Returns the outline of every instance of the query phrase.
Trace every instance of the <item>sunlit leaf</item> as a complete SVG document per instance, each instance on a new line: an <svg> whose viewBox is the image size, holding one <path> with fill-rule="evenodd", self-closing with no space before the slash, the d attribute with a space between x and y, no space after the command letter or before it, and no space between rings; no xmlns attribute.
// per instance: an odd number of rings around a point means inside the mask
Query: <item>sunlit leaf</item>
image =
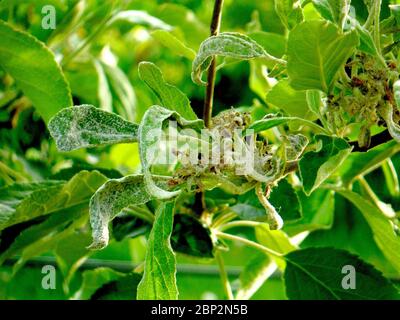
<svg viewBox="0 0 400 320"><path fill-rule="evenodd" d="M0 67L2 68L13 77L26 96L30 99L35 107L46 122L61 109L72 105L72 100L69 86L61 69L55 60L53 53L41 42L32 36L22 31L18 31L2 20L0 20L0 38L2 39L0 43Z"/></svg>
<svg viewBox="0 0 400 320"><path fill-rule="evenodd" d="M173 226L174 202L168 202L166 203L161 203L157 209L154 224L148 240L146 257L143 277L138 287L137 296L137 300L174 300L178 298L178 291L176 283L176 259L170 243L170 238Z"/></svg>
<svg viewBox="0 0 400 320"><path fill-rule="evenodd" d="M352 32L344 34L340 34L339 30L334 24L324 21L306 21L295 27L289 34L287 56L288 54L288 73L291 81L290 83L293 88L297 90L317 89L325 92L329 92L339 70L354 51L355 47L360 43L356 32Z"/></svg>

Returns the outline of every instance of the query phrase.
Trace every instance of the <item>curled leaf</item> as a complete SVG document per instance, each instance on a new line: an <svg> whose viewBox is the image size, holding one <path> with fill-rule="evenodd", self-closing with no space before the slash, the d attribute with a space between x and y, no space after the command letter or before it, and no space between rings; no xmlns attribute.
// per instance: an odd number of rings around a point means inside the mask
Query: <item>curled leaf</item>
<svg viewBox="0 0 400 320"><path fill-rule="evenodd" d="M143 204L151 200L151 196L146 191L143 181L143 175L132 175L119 179L113 179L109 180L101 186L91 198L89 211L90 215L90 221L92 229L93 242L90 247L90 249L101 249L108 245L109 235L108 224L120 211L131 204L138 205Z"/></svg>
<svg viewBox="0 0 400 320"><path fill-rule="evenodd" d="M202 120L187 120L180 116L177 112L156 105L149 108L144 115L140 124L138 133L140 145L139 144L141 162L143 170L145 186L148 193L152 196L158 199L169 199L176 196L180 193L180 190L174 191L168 191L157 186L153 180L153 179L150 169L157 159L157 155L161 145L163 126L166 120L171 119L169 118L175 119L180 126L188 128L200 129L205 126Z"/></svg>
<svg viewBox="0 0 400 320"><path fill-rule="evenodd" d="M213 56L218 55L220 56L247 60L257 58L262 58L279 63L284 64L285 61L272 56L265 51L264 48L255 41L249 37L238 33L222 33L216 36L212 36L203 41L200 47L192 66L192 79L196 84L205 85L206 83L201 80L202 74L210 66Z"/></svg>
<svg viewBox="0 0 400 320"><path fill-rule="evenodd" d="M263 206L265 209L267 217L267 222L269 226L270 230L278 230L282 228L283 226L283 220L276 210L274 206L271 205L266 196L261 183L258 183L255 190L258 198L260 202Z"/></svg>
<svg viewBox="0 0 400 320"><path fill-rule="evenodd" d="M393 117L393 108L391 105L387 104L382 108L381 114L385 121L390 134L396 141L400 142L400 124L396 123Z"/></svg>

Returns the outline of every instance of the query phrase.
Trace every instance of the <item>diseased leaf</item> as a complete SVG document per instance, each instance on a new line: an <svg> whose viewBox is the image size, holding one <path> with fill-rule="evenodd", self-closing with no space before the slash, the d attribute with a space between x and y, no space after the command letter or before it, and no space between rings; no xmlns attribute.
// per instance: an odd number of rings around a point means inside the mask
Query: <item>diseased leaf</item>
<svg viewBox="0 0 400 320"><path fill-rule="evenodd" d="M191 107L190 102L186 95L177 88L165 82L162 74L160 69L154 64L150 62L141 62L139 65L139 73L140 77L156 95L160 101L161 105L166 108L170 110L175 111L179 114L184 118L188 120L194 120L198 118Z"/></svg>
<svg viewBox="0 0 400 320"><path fill-rule="evenodd" d="M205 85L206 83L201 80L203 72L208 69L212 61L212 57L216 55L220 56L247 60L257 58L262 58L266 60L274 61L279 63L283 63L283 61L272 56L265 51L263 47L249 37L238 33L220 33L219 35L210 37L202 42L192 66L192 79L196 84Z"/></svg>
<svg viewBox="0 0 400 320"><path fill-rule="evenodd" d="M352 149L348 143L344 139L322 135L316 135L315 140L317 143L317 150L305 153L299 163L300 176L303 183L303 188L307 195L311 194L314 190L320 186L326 179L330 177L349 155Z"/></svg>
<svg viewBox="0 0 400 320"><path fill-rule="evenodd" d="M156 30L151 33L151 35L163 45L168 48L173 52L178 55L188 58L190 60L194 60L196 53L195 51L185 45L181 40L174 36L171 32L164 30Z"/></svg>
<svg viewBox="0 0 400 320"><path fill-rule="evenodd" d="M118 179L110 179L99 188L90 200L90 221L92 229L93 242L90 247L92 249L101 249L108 245L109 235L108 224L117 214L130 205L138 205L143 204L151 200L152 198L146 191L143 180L143 175L131 175Z"/></svg>
<svg viewBox="0 0 400 320"><path fill-rule="evenodd" d="M393 85L393 91L396 104L398 110L399 108L400 110L400 80L397 80Z"/></svg>
<svg viewBox="0 0 400 320"><path fill-rule="evenodd" d="M40 216L45 215L80 204L88 200L98 187L106 181L106 177L96 171L89 172L87 171L82 171L67 182L49 182L44 184L34 184L34 186L22 184L17 184L11 187L10 194L5 188L0 194L5 195L0 198L0 230L15 224L30 220Z"/></svg>
<svg viewBox="0 0 400 320"><path fill-rule="evenodd" d="M328 93L332 86L336 78L337 73L351 55L356 47L359 43L358 35L355 31L345 34L341 34L336 26L330 22L315 20L303 22L294 28L289 34L287 56L288 54L288 73L291 81L290 84L294 89L299 90L316 89Z"/></svg>
<svg viewBox="0 0 400 320"><path fill-rule="evenodd" d="M152 106L147 110L142 119L139 129L139 142L141 163L143 168L144 180L147 192L152 196L159 199L169 199L176 196L180 193L180 190L174 191L167 191L157 186L153 180L150 169L156 159L160 146L162 134L163 123L170 118L176 119L179 125L190 128L198 129L198 130L204 127L204 122L201 120L186 120L177 113L175 112L159 106Z"/></svg>
<svg viewBox="0 0 400 320"><path fill-rule="evenodd" d="M362 300L399 299L399 295L395 287L372 266L366 263L356 256L343 250L328 248L309 248L289 253L285 256L287 264L284 275L286 292L289 299L302 300ZM344 273L342 271L345 266L353 267L355 272L355 289L346 289L341 285L348 271Z"/></svg>
<svg viewBox="0 0 400 320"><path fill-rule="evenodd" d="M136 142L137 140L138 125L134 124L123 119L118 115L104 111L90 105L82 105L64 109L57 113L50 121L48 126L50 133L55 140L58 149L62 151L69 151L82 148L99 146L108 144Z"/></svg>
<svg viewBox="0 0 400 320"><path fill-rule="evenodd" d="M137 297L138 300L176 300L178 297L178 289L176 283L176 257L171 247L170 238L173 226L174 206L174 202L169 202L165 203L161 203L157 209L154 224L148 240L146 257L143 277L138 286Z"/></svg>
<svg viewBox="0 0 400 320"><path fill-rule="evenodd" d="M377 206L375 206L355 192L344 190L338 193L353 203L361 212L371 228L376 242L388 261L398 270L400 270L400 236L395 231L392 223Z"/></svg>
<svg viewBox="0 0 400 320"><path fill-rule="evenodd" d="M400 140L400 124L395 121L394 116L394 111L392 106L388 104L386 104L382 109L381 113L386 123L389 132L393 139L397 141L399 144Z"/></svg>
<svg viewBox="0 0 400 320"><path fill-rule="evenodd" d="M275 9L280 19L287 29L291 30L294 27L299 23L303 21L304 18L300 0L275 0Z"/></svg>
<svg viewBox="0 0 400 320"><path fill-rule="evenodd" d="M69 86L61 69L57 63L53 54L44 44L25 32L16 30L6 22L0 20L0 60L0 67L12 76L15 80L18 86L31 101L36 109L46 122L61 109L72 105L72 99Z"/></svg>

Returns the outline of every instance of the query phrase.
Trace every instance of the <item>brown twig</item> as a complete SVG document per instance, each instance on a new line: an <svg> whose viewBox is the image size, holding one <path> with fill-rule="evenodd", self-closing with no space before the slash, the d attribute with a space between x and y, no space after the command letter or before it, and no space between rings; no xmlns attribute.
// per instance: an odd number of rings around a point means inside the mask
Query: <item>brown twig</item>
<svg viewBox="0 0 400 320"><path fill-rule="evenodd" d="M207 79L207 84L204 105L203 113L203 117L206 127L210 127L211 123L213 103L214 91L216 71L216 60L213 56L211 64L208 70ZM213 14L210 26L210 32L211 36L218 35L220 27L221 21L222 12L223 0L215 0Z"/></svg>
<svg viewBox="0 0 400 320"><path fill-rule="evenodd" d="M211 124L213 103L216 71L216 60L214 56L208 70L206 91L203 110L203 119L206 127L209 128ZM214 8L210 26L210 32L211 36L216 36L219 32L221 21L222 12L223 0L215 0ZM194 210L198 215L203 213L206 209L205 204L204 193L202 192L200 193L196 193L195 197Z"/></svg>

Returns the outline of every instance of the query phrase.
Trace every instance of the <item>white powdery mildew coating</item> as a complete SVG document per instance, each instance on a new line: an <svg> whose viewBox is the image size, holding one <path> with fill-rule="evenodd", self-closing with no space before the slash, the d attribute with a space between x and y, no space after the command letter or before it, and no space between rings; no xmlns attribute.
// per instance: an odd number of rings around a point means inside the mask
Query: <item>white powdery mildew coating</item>
<svg viewBox="0 0 400 320"><path fill-rule="evenodd" d="M211 62L210 57L217 55L241 59L250 59L263 57L268 58L272 58L259 44L247 36L236 33L222 33L218 35L210 37L201 44L198 54L193 62L192 71L192 80L198 84L205 84L201 79L202 72L208 68Z"/></svg>
<svg viewBox="0 0 400 320"><path fill-rule="evenodd" d="M393 118L393 108L391 105L387 104L383 109L383 115L382 115L385 121L390 134L392 137L394 139L398 142L400 142L400 125L395 122Z"/></svg>
<svg viewBox="0 0 400 320"><path fill-rule="evenodd" d="M146 192L143 181L143 175L132 175L119 179L112 179L103 184L96 192L91 199L89 212L92 231L93 242L90 247L90 249L101 249L108 245L109 238L108 224L121 210L132 204L137 205L143 204L151 200L151 196Z"/></svg>
<svg viewBox="0 0 400 320"><path fill-rule="evenodd" d="M98 146L99 145L128 142L133 142L137 141L137 125L127 121L115 114L109 113L90 105L84 105L67 108L62 110L51 119L48 126L51 134L55 141L58 149L62 151L69 151L81 148Z"/></svg>
<svg viewBox="0 0 400 320"><path fill-rule="evenodd" d="M309 142L308 138L301 134L298 134L294 135L288 135L287 138L289 143L286 147L286 155L287 161L291 161L298 160L300 156L301 156Z"/></svg>
<svg viewBox="0 0 400 320"><path fill-rule="evenodd" d="M158 199L166 200L174 197L178 195L181 191L168 191L158 187L154 181L150 171L154 158L155 150L159 149L159 144L161 140L163 122L171 118L175 118L178 123L183 126L202 128L204 124L202 120L187 120L183 118L177 113L171 110L169 110L160 106L154 105L147 110L142 119L138 132L140 157L143 170L146 189L150 195Z"/></svg>

